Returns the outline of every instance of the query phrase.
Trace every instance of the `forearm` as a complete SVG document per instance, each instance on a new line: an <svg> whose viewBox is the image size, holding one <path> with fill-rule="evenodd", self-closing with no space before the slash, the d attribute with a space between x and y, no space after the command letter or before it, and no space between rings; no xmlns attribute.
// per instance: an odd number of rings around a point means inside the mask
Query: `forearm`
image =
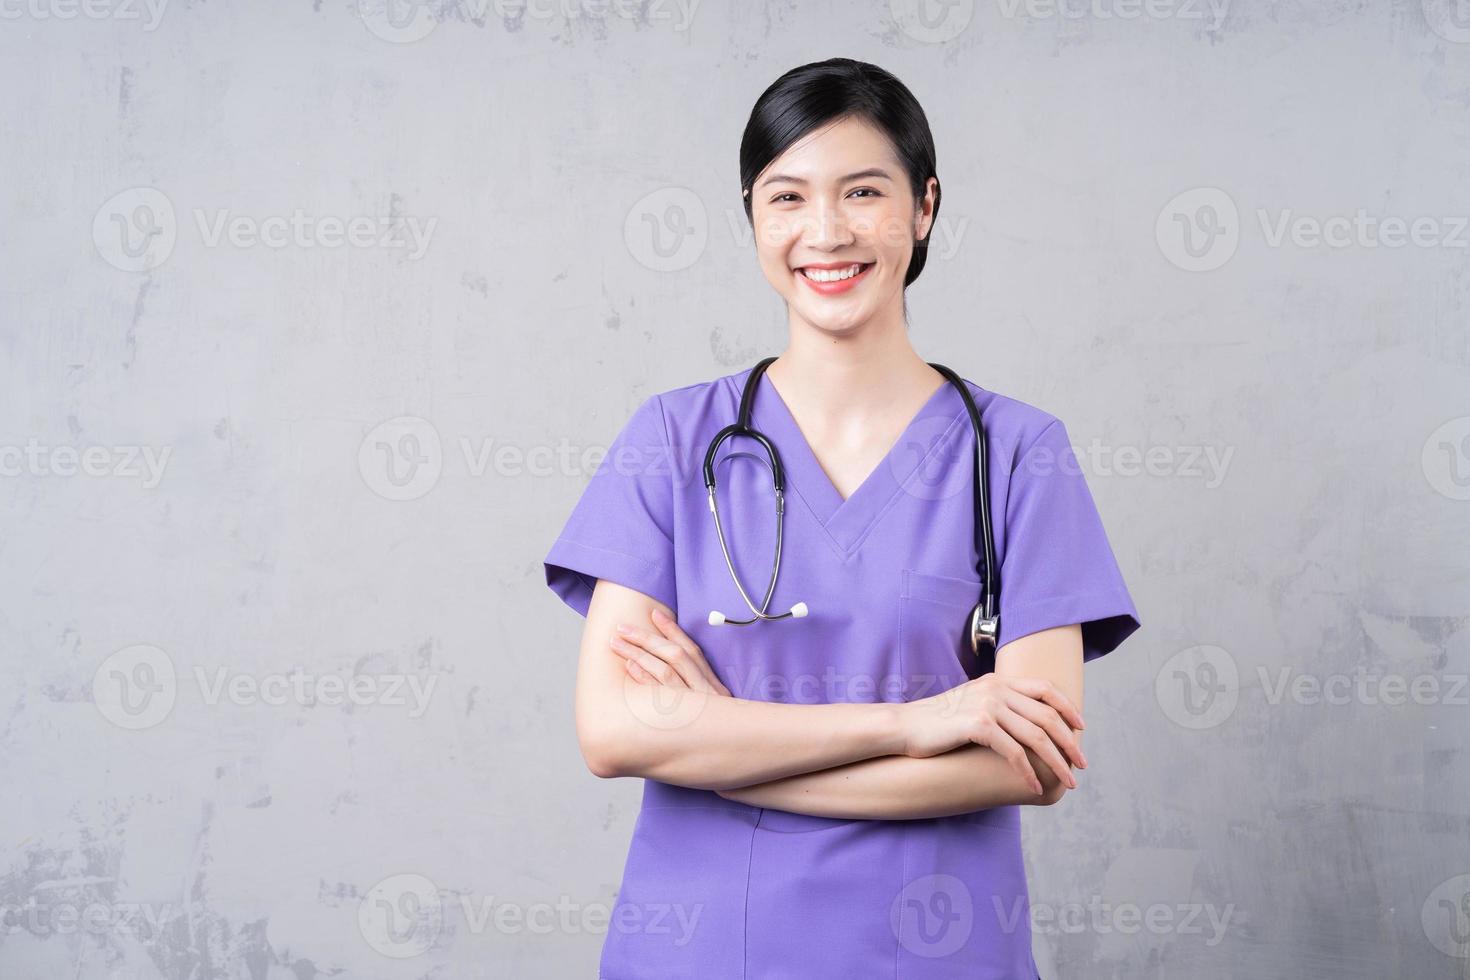
<svg viewBox="0 0 1470 980"><path fill-rule="evenodd" d="M740 699L683 690L676 694L658 686L627 683L622 697L602 710L597 741L605 747L601 775L636 776L693 788L717 790L759 784L904 752L898 705L885 703L825 704L788 704Z"/></svg>
<svg viewBox="0 0 1470 980"><path fill-rule="evenodd" d="M1004 805L1046 805L1056 801L1063 791L1057 774L1027 749L1027 757L1045 789L1040 797L1002 756L985 746L968 745L926 759L897 756L872 759L721 792L721 796L755 806L835 819L914 819L956 815Z"/></svg>

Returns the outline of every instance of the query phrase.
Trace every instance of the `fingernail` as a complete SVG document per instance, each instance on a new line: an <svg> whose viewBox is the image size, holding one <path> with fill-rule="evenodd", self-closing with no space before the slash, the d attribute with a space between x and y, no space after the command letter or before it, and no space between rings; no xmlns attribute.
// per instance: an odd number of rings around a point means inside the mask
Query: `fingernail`
<svg viewBox="0 0 1470 980"><path fill-rule="evenodd" d="M1081 759L1082 767L1086 768L1088 764L1085 754L1081 754Z"/></svg>
<svg viewBox="0 0 1470 980"><path fill-rule="evenodd" d="M624 635L628 635L632 633L632 628L625 624L617 624L617 633Z"/></svg>
<svg viewBox="0 0 1470 980"><path fill-rule="evenodd" d="M652 611L652 615L657 619L665 619L670 618L662 610L655 607Z"/></svg>

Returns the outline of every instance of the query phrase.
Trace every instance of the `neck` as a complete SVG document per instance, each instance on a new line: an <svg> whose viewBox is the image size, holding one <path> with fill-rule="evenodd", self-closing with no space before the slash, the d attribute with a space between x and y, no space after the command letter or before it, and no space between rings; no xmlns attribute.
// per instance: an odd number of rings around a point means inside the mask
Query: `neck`
<svg viewBox="0 0 1470 980"><path fill-rule="evenodd" d="M818 329L792 312L789 344L765 373L787 404L818 425L843 421L849 424L882 414L891 405L913 402L945 381L912 347L902 318L901 305L849 332L838 334Z"/></svg>

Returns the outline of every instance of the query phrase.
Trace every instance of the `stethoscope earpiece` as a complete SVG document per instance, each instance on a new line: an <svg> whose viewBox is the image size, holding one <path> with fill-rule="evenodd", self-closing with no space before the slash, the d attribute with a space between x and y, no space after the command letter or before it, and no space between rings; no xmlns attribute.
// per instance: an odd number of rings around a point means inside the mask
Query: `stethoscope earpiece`
<svg viewBox="0 0 1470 980"><path fill-rule="evenodd" d="M805 602L798 602L789 610L785 613L777 615L764 615L759 617L768 620L776 620L786 618L802 618L808 616L809 608ZM708 616L708 623L712 626L719 626L727 623L733 625L746 625L757 621L756 619L742 620L729 620L722 612L713 609Z"/></svg>

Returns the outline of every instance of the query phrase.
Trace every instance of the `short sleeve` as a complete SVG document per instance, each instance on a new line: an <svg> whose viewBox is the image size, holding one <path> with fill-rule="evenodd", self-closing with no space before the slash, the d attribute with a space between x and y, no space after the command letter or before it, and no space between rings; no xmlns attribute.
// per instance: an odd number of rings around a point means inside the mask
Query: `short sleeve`
<svg viewBox="0 0 1470 980"><path fill-rule="evenodd" d="M673 469L661 404L656 394L638 407L603 457L544 560L546 584L579 614L586 616L597 579L605 579L644 593L676 611L673 529Z"/></svg>
<svg viewBox="0 0 1470 980"><path fill-rule="evenodd" d="M1000 614L998 648L1013 639L1042 630L1074 623L1082 624L1084 663L1109 653L1142 625L1108 541L1102 521L1061 421L1054 419L1019 459L1011 478L1006 509L1005 551L1000 570Z"/></svg>

